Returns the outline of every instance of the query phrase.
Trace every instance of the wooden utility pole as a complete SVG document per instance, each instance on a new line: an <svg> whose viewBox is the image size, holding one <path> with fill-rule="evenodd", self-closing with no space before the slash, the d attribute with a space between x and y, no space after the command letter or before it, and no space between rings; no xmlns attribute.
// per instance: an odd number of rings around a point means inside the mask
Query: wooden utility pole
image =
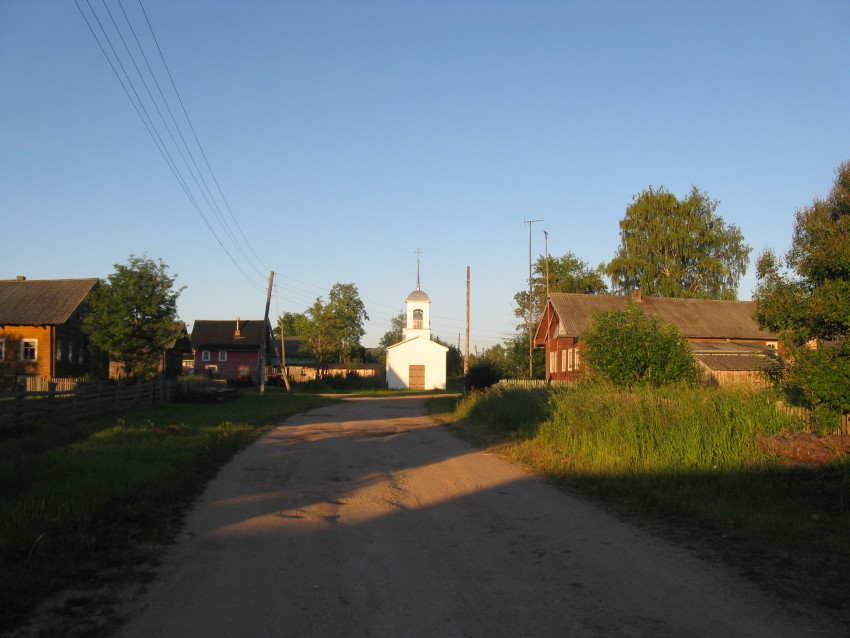
<svg viewBox="0 0 850 638"><path fill-rule="evenodd" d="M529 380L533 379L533 334L534 330L533 321L533 303L532 280L532 224L538 222L542 222L544 219L537 219L535 220L523 220L529 227L529 303L528 308L529 316L528 320L529 340Z"/></svg>
<svg viewBox="0 0 850 638"><path fill-rule="evenodd" d="M258 369L258 377L260 385L260 395L264 394L266 378L265 366L266 360L266 343L269 336L268 332L269 324L268 318L274 277L274 271L271 271L269 281L263 323L263 327L261 333L262 339L261 339L259 360Z"/></svg>
<svg viewBox="0 0 850 638"><path fill-rule="evenodd" d="M467 376L469 369L469 353L470 331L470 267L467 265L466 278L466 323L465 327L466 329L466 338L464 360L464 375Z"/></svg>
<svg viewBox="0 0 850 638"><path fill-rule="evenodd" d="M281 375L284 381L287 393L291 393L291 389L290 384L286 370L285 341L284 324L282 316L279 321L281 341L280 355L281 367Z"/></svg>

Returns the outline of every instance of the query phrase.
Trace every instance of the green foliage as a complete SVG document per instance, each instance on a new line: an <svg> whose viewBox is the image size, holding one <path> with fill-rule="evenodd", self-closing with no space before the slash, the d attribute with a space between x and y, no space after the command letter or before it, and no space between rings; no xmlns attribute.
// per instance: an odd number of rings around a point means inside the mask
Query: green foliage
<svg viewBox="0 0 850 638"><path fill-rule="evenodd" d="M305 313L305 321L299 321L296 325L305 341L306 346L316 359L317 366L321 370L331 362L350 363L361 348L360 340L365 333L364 322L369 319L355 284L344 284L336 283L331 290L326 304L320 296Z"/></svg>
<svg viewBox="0 0 850 638"><path fill-rule="evenodd" d="M466 392L472 392L478 390L483 390L491 387L500 380L500 370L491 363L487 361L470 366L464 382Z"/></svg>
<svg viewBox="0 0 850 638"><path fill-rule="evenodd" d="M645 315L638 303L628 302L625 309L620 311L614 310L597 313L580 338L585 346L582 351L584 361L595 374L619 386L651 385L658 386L677 382L694 383L699 377L698 365L684 335L674 326L662 321L658 317Z"/></svg>
<svg viewBox="0 0 850 638"><path fill-rule="evenodd" d="M131 255L126 265L115 264L115 271L89 295L90 310L84 321L84 329L93 346L109 355L112 359L123 363L127 377L147 378L156 374L164 351L169 343L182 334L183 326L177 319L177 300L183 288L174 290L175 278L169 275L167 266L161 259L157 262L146 257L140 258Z"/></svg>
<svg viewBox="0 0 850 638"><path fill-rule="evenodd" d="M273 329L275 336L281 337L281 329L286 337L300 337L308 331L309 318L305 314L301 313L285 312L278 319L277 325Z"/></svg>
<svg viewBox="0 0 850 638"><path fill-rule="evenodd" d="M606 293L608 289L603 277L604 273L602 264L593 270L589 264L572 253L568 252L559 258L548 256L548 267L549 292L592 294ZM532 310L532 326L536 327L547 301L546 292L547 259L543 256L539 256L533 265L532 280L532 294L534 302ZM514 311L516 317L522 320L517 329L528 333L529 309L529 290L521 290L514 295L515 306ZM526 355L526 370L528 368Z"/></svg>
<svg viewBox="0 0 850 638"><path fill-rule="evenodd" d="M457 345L452 344L435 335L431 335L433 341L448 348L446 355L446 371L447 377L457 376L463 374L463 355Z"/></svg>
<svg viewBox="0 0 850 638"><path fill-rule="evenodd" d="M456 411L457 416L485 424L496 434L506 434L523 430L530 434L551 415L550 393L545 390L505 389L496 388L491 390L475 391L466 395L459 401Z"/></svg>
<svg viewBox="0 0 850 638"><path fill-rule="evenodd" d="M798 211L795 220L792 245L785 257L785 264L768 248L761 254L757 263L758 284L754 297L757 304L756 318L761 326L779 333L787 349L784 366L774 377L790 400L797 399L818 411L846 411L850 408L850 347L847 340L850 335L850 161L838 166L832 190L826 199L817 199L809 206ZM816 352L804 346L815 339L820 345Z"/></svg>
<svg viewBox="0 0 850 638"><path fill-rule="evenodd" d="M719 203L694 187L686 198L680 200L663 188L655 190L651 187L633 198L620 225L621 243L616 255L606 268L616 292L625 293L638 289L646 296L701 298L736 300L738 283L749 262L750 247L746 245L740 229L734 225L726 225L722 217L714 214Z"/></svg>

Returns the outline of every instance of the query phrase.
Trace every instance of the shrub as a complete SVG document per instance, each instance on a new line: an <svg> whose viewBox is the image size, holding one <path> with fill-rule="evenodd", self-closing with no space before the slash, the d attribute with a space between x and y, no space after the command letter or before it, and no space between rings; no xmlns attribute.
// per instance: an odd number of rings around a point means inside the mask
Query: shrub
<svg viewBox="0 0 850 638"><path fill-rule="evenodd" d="M496 366L488 362L484 362L470 367L465 378L465 390L467 393L477 390L484 390L496 384L500 379L500 372Z"/></svg>
<svg viewBox="0 0 850 638"><path fill-rule="evenodd" d="M656 386L682 382L694 384L699 377L699 369L694 356L683 334L673 325L662 321L658 317L645 315L638 303L628 302L626 309L598 312L580 338L586 346L584 360L595 374L619 386L651 385Z"/></svg>

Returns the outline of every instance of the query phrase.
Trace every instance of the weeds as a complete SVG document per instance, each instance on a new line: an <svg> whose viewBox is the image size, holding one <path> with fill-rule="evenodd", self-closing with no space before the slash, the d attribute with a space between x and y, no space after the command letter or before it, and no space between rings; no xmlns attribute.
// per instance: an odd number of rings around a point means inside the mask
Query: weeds
<svg viewBox="0 0 850 638"><path fill-rule="evenodd" d="M650 524L672 537L721 555L743 573L786 596L802 596L850 617L850 468L847 459L816 468L789 467L761 452L756 436L801 428L799 421L775 410L774 398L768 391L697 388L684 386L626 391L610 386L586 383L541 394L521 390L466 395L456 406L452 428L461 435L524 464L569 489L602 502L625 515Z"/></svg>

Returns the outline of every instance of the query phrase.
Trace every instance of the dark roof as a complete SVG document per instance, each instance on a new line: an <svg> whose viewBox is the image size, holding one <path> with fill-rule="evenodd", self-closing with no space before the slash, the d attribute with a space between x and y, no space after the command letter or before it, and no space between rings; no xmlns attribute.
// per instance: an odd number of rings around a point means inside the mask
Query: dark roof
<svg viewBox="0 0 850 638"><path fill-rule="evenodd" d="M754 339L771 340L779 338L776 334L761 330L753 317L755 310L755 301L729 301L671 298L643 297L639 304L646 315L655 315L677 327L688 339ZM626 296L577 294L569 293L551 293L550 302L558 316L563 332L568 335L577 336L589 325L595 311L622 310L631 298Z"/></svg>
<svg viewBox="0 0 850 638"><path fill-rule="evenodd" d="M263 320L239 320L238 323L240 336L236 336L237 320L196 320L193 325L192 333L190 338L193 349L245 350L258 350L261 344L263 332Z"/></svg>
<svg viewBox="0 0 850 638"><path fill-rule="evenodd" d="M87 295L100 281L96 278L81 279L39 280L0 280L0 325L62 325L69 321L78 310Z"/></svg>
<svg viewBox="0 0 850 638"><path fill-rule="evenodd" d="M760 371L764 370L769 360L765 357L745 355L719 355L697 354L696 358L712 371Z"/></svg>

